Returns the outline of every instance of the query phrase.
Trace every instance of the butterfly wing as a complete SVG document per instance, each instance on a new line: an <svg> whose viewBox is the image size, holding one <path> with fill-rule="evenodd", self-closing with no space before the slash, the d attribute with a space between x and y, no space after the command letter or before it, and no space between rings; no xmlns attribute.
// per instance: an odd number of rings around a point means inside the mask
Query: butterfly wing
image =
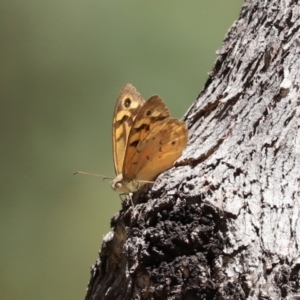
<svg viewBox="0 0 300 300"><path fill-rule="evenodd" d="M131 84L126 84L122 89L119 94L116 104L113 117L113 144L114 162L116 174L121 174L123 166L124 158L127 145L128 137L133 123L136 117L143 105L144 105L145 101L137 91Z"/></svg>
<svg viewBox="0 0 300 300"><path fill-rule="evenodd" d="M162 99L159 96L155 95L148 99L138 113L131 128L130 133L128 139L127 147L124 159L122 174L129 180L133 178L133 176L128 177L125 175L130 167L131 162L136 151L137 146L148 134L157 122L161 121L169 117L170 114Z"/></svg>
<svg viewBox="0 0 300 300"><path fill-rule="evenodd" d="M124 178L129 181L133 179L149 181L152 180L164 171L172 167L174 162L181 156L183 150L186 146L188 133L184 122L170 118L169 112L162 100L157 96L153 96L146 102L138 114L131 130L128 140L128 144L124 160L123 172Z"/></svg>

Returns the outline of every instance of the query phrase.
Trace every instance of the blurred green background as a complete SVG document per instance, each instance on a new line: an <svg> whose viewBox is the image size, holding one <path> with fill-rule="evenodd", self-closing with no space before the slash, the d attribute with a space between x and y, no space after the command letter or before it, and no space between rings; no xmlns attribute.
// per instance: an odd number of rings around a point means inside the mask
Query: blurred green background
<svg viewBox="0 0 300 300"><path fill-rule="evenodd" d="M242 4L242 0L220 1L82 1L58 0L46 1L29 0L25 1L1 1L0 21L1 45L0 50L1 70L1 171L0 267L0 299L84 299L87 282L90 277L90 267L97 259L103 236L110 230L110 219L121 207L118 194L112 191L108 181L104 182L97 177L73 176L72 171L81 170L114 176L111 143L111 129L112 115L117 95L124 84L128 82L133 83L145 99L156 93L164 99L173 116L181 117L197 97L216 58L215 51L220 48L226 32L237 18Z"/></svg>

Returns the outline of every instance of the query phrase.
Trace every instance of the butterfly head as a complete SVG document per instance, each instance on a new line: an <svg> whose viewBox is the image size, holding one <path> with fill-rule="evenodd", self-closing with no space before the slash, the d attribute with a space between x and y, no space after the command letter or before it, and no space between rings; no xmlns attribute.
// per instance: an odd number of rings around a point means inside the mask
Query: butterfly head
<svg viewBox="0 0 300 300"><path fill-rule="evenodd" d="M112 189L118 192L129 194L128 193L136 192L140 187L140 182L134 179L130 181L125 181L122 174L119 174L111 183L111 185Z"/></svg>

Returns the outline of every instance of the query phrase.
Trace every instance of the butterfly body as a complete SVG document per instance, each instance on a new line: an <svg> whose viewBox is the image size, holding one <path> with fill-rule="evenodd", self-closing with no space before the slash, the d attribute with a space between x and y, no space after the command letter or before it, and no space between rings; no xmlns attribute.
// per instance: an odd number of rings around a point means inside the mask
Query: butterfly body
<svg viewBox="0 0 300 300"><path fill-rule="evenodd" d="M134 179L127 181L124 179L122 174L120 174L112 181L111 185L114 190L118 192L127 194L130 193L137 191L140 187L140 184L138 180Z"/></svg>
<svg viewBox="0 0 300 300"><path fill-rule="evenodd" d="M135 192L144 184L155 179L162 172L172 167L174 163L181 155L183 150L186 146L188 133L184 122L171 118L168 110L163 101L159 96L155 95L145 101L137 91L131 84L126 84L122 89L120 93L116 104L113 121L113 146L115 170L117 175L112 182L112 188L119 192L126 193Z"/></svg>

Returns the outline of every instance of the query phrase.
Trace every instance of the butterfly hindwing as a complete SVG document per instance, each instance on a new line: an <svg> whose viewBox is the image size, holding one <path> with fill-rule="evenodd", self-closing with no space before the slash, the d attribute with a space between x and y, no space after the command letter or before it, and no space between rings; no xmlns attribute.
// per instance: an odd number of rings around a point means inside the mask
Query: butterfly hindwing
<svg viewBox="0 0 300 300"><path fill-rule="evenodd" d="M184 123L176 119L169 118L158 123L156 125L146 137L139 144L136 149L130 165L124 174L125 178L129 178L133 177L138 180L146 181L150 181L156 178L159 174L172 167L174 163L181 155L183 150L186 146L187 142L187 130Z"/></svg>

